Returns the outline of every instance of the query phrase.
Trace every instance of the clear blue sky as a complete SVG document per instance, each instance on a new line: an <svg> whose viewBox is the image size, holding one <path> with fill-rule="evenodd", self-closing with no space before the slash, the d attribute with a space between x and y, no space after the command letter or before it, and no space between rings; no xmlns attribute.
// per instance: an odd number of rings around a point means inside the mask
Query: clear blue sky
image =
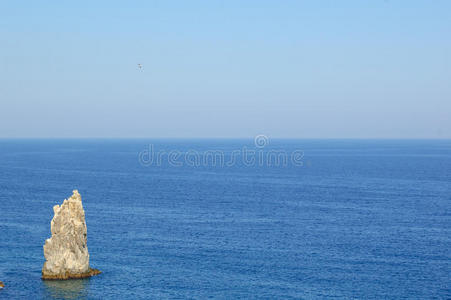
<svg viewBox="0 0 451 300"><path fill-rule="evenodd" d="M316 138L451 138L451 1L369 1L229 1L0 1L0 137L250 137L263 133L271 137Z"/></svg>

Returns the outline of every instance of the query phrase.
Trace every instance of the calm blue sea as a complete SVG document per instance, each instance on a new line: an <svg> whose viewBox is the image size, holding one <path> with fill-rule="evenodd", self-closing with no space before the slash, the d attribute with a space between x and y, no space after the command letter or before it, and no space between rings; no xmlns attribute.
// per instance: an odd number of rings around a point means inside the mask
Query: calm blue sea
<svg viewBox="0 0 451 300"><path fill-rule="evenodd" d="M0 293L0 298L23 299L104 299L185 298L324 299L406 299L451 298L451 140L271 140L256 146L253 140L0 140L0 279L7 285ZM50 234L50 222L53 216L52 207L71 195L74 188L82 194L88 229L88 244L92 266L103 271L101 275L90 279L59 282L43 282L40 278L44 258L42 246ZM160 163L150 163L150 148L152 153L164 151L178 157L177 163L170 163L164 155ZM229 164L206 162L190 164L213 150ZM289 160L286 164L258 160L271 152L287 156ZM255 162L244 161L242 149L255 152ZM301 162L293 163L289 155L295 151L302 154ZM235 161L231 161L234 151L239 151Z"/></svg>

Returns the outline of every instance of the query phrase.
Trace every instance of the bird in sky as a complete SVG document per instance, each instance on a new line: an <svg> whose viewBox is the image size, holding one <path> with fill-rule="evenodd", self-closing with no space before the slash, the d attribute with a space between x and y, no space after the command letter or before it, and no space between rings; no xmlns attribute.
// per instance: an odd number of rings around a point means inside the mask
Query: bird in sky
<svg viewBox="0 0 451 300"><path fill-rule="evenodd" d="M138 68L141 69L142 69L142 64L138 64Z"/></svg>

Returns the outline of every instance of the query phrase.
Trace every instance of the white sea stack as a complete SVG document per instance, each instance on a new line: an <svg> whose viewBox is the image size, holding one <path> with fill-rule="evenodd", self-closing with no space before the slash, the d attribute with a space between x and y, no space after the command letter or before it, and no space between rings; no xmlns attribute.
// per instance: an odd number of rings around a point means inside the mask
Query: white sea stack
<svg viewBox="0 0 451 300"><path fill-rule="evenodd" d="M100 271L89 267L89 254L87 244L87 227L85 221L85 213L82 204L81 196L75 189L72 196L64 201L62 205L53 206L54 216L51 222L51 238L47 239L43 247L46 260L42 269L42 279L64 279L89 277L100 273Z"/></svg>

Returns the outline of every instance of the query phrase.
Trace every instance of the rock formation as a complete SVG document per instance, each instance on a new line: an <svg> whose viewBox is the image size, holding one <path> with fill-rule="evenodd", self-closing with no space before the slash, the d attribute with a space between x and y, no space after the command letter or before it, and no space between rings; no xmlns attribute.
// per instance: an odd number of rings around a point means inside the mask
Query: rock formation
<svg viewBox="0 0 451 300"><path fill-rule="evenodd" d="M64 201L62 205L53 206L54 216L51 222L51 238L46 240L44 246L44 254L46 261L42 269L42 279L58 279L83 278L95 275L100 274L99 270L90 268L89 263L89 255L87 245L87 229L85 221L85 215L82 203L81 197L77 190L74 190L72 196Z"/></svg>

